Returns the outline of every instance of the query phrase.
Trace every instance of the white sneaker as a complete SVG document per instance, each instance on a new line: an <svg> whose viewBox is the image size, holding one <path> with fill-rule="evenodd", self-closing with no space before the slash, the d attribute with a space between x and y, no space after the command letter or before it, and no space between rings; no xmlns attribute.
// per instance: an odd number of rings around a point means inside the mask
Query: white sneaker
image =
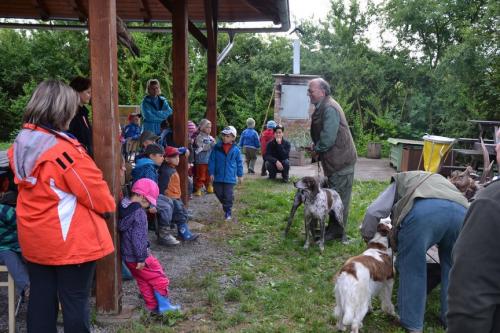
<svg viewBox="0 0 500 333"><path fill-rule="evenodd" d="M158 243L159 245L168 246L172 246L180 244L180 241L176 239L173 235L167 233L167 234L164 235L159 237L158 239Z"/></svg>

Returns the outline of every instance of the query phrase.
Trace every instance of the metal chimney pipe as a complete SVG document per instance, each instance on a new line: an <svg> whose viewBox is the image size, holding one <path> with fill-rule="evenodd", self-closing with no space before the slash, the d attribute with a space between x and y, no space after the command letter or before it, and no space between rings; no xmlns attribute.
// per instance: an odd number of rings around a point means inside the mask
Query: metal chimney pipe
<svg viewBox="0 0 500 333"><path fill-rule="evenodd" d="M294 39L292 44L293 46L293 74L300 74L300 40L298 39Z"/></svg>

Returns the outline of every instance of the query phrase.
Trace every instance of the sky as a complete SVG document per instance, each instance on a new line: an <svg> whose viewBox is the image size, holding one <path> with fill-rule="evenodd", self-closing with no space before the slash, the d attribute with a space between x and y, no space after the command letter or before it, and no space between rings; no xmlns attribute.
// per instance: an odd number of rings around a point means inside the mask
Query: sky
<svg viewBox="0 0 500 333"><path fill-rule="evenodd" d="M324 19L330 7L330 0L289 0L290 12L290 17L293 23L297 19L308 19L312 18L317 19Z"/></svg>
<svg viewBox="0 0 500 333"><path fill-rule="evenodd" d="M327 14L330 9L330 0L289 0L290 18L293 29L298 21L305 19L311 19L314 21L318 21L326 18ZM379 49L382 43L379 36L380 28L376 25L372 23L366 36L370 42L370 46L375 49ZM384 0L360 0L359 2L362 10L365 8L368 1L375 3L380 3ZM385 33L383 38L387 41L390 41L394 39L389 33ZM348 1L345 2L348 6Z"/></svg>

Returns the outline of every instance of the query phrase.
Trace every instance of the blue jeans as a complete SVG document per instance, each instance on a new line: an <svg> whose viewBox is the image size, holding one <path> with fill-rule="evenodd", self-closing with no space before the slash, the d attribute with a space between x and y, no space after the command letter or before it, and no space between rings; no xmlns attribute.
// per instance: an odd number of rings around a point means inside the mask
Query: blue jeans
<svg viewBox="0 0 500 333"><path fill-rule="evenodd" d="M398 238L398 249L396 266L399 272L398 309L401 325L407 329L421 331L423 330L427 288L427 277L426 252L432 245L437 244L441 266L441 288L440 293L441 309L441 318L444 322L447 309L447 293L449 278L449 273L452 262L451 256L453 247L460 231L466 212L466 208L454 202L441 199L417 199L414 203L413 207L401 223Z"/></svg>
<svg viewBox="0 0 500 333"><path fill-rule="evenodd" d="M6 265L8 269L14 280L17 295L20 295L25 288L29 286L29 281L28 272L26 266L23 262L19 253L9 250L5 250L0 252L0 265Z"/></svg>
<svg viewBox="0 0 500 333"><path fill-rule="evenodd" d="M232 208L234 199L234 188L235 184L230 183L214 182L213 185L216 196L222 205L223 207L224 212L230 212Z"/></svg>

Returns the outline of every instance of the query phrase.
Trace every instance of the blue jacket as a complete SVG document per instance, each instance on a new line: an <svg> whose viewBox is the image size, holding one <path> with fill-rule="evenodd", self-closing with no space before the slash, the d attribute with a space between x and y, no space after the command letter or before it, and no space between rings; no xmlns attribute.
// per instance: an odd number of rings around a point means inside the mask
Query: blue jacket
<svg viewBox="0 0 500 333"><path fill-rule="evenodd" d="M256 148L256 149L260 148L259 136L256 130L252 128L246 128L242 133L240 139L239 146L242 147L249 147Z"/></svg>
<svg viewBox="0 0 500 333"><path fill-rule="evenodd" d="M143 130L146 131L147 130L159 135L161 131L160 127L160 123L173 113L173 112L166 98L162 96L154 97L149 96L145 96L141 104L141 111L143 118Z"/></svg>
<svg viewBox="0 0 500 333"><path fill-rule="evenodd" d="M131 123L126 126L125 125L124 134L124 138L126 139L130 138L134 140L140 139L139 138L141 134L141 129L139 125L132 123Z"/></svg>
<svg viewBox="0 0 500 333"><path fill-rule="evenodd" d="M209 175L214 177L214 182L237 184L237 177L243 177L243 166L241 158L240 150L236 144L233 144L227 155L225 153L222 147L222 143L220 140L214 147L210 155L208 166Z"/></svg>
<svg viewBox="0 0 500 333"><path fill-rule="evenodd" d="M147 157L146 157L136 160L136 164L134 168L131 173L133 183L139 179L143 178L147 178L152 180L158 183L158 166L154 162L154 161Z"/></svg>

